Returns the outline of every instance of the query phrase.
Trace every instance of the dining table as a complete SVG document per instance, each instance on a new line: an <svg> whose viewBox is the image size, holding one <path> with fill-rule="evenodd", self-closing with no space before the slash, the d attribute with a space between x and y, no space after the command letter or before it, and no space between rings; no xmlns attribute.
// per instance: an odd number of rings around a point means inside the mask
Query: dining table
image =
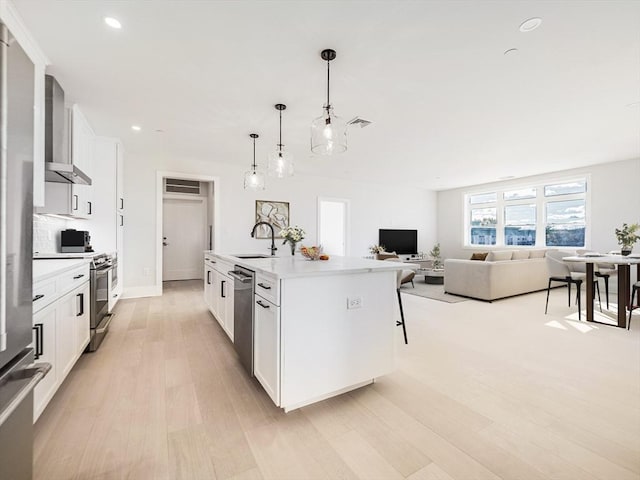
<svg viewBox="0 0 640 480"><path fill-rule="evenodd" d="M627 324L627 307L631 310L631 287L630 274L632 265L636 265L637 271L637 278L640 279L640 255L636 254L626 256L614 254L608 254L586 253L588 254L565 257L562 259L567 262L578 262L586 264L586 305L587 321L609 325L611 324L604 322L599 322L594 319L594 272L596 264L613 264L617 265L618 272L617 293L617 327L626 328Z"/></svg>

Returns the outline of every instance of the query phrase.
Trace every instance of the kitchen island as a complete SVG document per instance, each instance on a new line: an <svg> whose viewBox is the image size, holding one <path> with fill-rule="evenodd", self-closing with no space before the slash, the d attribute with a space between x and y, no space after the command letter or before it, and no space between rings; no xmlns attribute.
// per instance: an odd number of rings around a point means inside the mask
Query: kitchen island
<svg viewBox="0 0 640 480"><path fill-rule="evenodd" d="M224 275L239 266L255 273L253 307L253 373L277 406L289 411L372 383L374 379L393 371L395 367L396 336L401 334L395 323L397 308L396 285L397 271L408 267L405 263L386 262L350 257L332 257L327 261L310 261L300 256L245 258L208 251L205 255L205 300L209 291L220 295L219 301L207 301L221 325L228 325L233 296L225 293L225 283L233 279ZM219 284L212 280L211 270L215 265ZM225 330L232 340L235 336L228 326ZM223 298L230 302L224 307L220 306ZM240 340L236 321L236 342Z"/></svg>

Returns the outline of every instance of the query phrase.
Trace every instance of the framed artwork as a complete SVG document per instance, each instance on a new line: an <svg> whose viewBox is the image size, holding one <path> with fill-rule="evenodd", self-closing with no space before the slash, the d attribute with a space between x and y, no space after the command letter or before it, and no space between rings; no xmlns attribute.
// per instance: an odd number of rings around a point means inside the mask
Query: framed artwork
<svg viewBox="0 0 640 480"><path fill-rule="evenodd" d="M256 209L255 222L266 222L272 225L274 229L275 236L279 238L279 234L282 229L289 226L290 213L289 206L289 202L268 201L262 200L256 200ZM271 238L271 233L269 228L264 225L260 225L256 230L256 238L261 239Z"/></svg>

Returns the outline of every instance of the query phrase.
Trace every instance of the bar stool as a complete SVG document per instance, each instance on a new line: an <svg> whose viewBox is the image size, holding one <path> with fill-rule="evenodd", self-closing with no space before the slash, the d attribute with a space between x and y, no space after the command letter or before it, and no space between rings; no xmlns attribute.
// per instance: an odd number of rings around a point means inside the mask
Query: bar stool
<svg viewBox="0 0 640 480"><path fill-rule="evenodd" d="M640 307L638 307L634 306L634 299L636 295L640 290L640 281L637 281L632 287L631 303L629 309L629 316L627 324L627 329L630 330L630 324L633 310ZM640 300L640 292L638 295L638 300Z"/></svg>

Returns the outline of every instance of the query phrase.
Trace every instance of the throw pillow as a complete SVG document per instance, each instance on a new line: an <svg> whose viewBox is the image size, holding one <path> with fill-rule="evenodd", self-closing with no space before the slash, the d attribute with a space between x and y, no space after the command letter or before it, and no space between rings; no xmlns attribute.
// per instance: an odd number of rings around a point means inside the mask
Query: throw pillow
<svg viewBox="0 0 640 480"><path fill-rule="evenodd" d="M475 260L484 261L486 258L488 254L488 252L484 252L482 253L473 253L471 257L471 260Z"/></svg>
<svg viewBox="0 0 640 480"><path fill-rule="evenodd" d="M515 250L517 251L513 251L512 260L516 260L529 259L529 251L527 250Z"/></svg>
<svg viewBox="0 0 640 480"><path fill-rule="evenodd" d="M512 253L514 253L510 250L508 251L493 251L489 252L488 257L487 255L486 261L502 261L511 260L512 258Z"/></svg>
<svg viewBox="0 0 640 480"><path fill-rule="evenodd" d="M537 258L543 258L545 257L546 249L536 249L532 250L529 250L529 257L530 259Z"/></svg>

